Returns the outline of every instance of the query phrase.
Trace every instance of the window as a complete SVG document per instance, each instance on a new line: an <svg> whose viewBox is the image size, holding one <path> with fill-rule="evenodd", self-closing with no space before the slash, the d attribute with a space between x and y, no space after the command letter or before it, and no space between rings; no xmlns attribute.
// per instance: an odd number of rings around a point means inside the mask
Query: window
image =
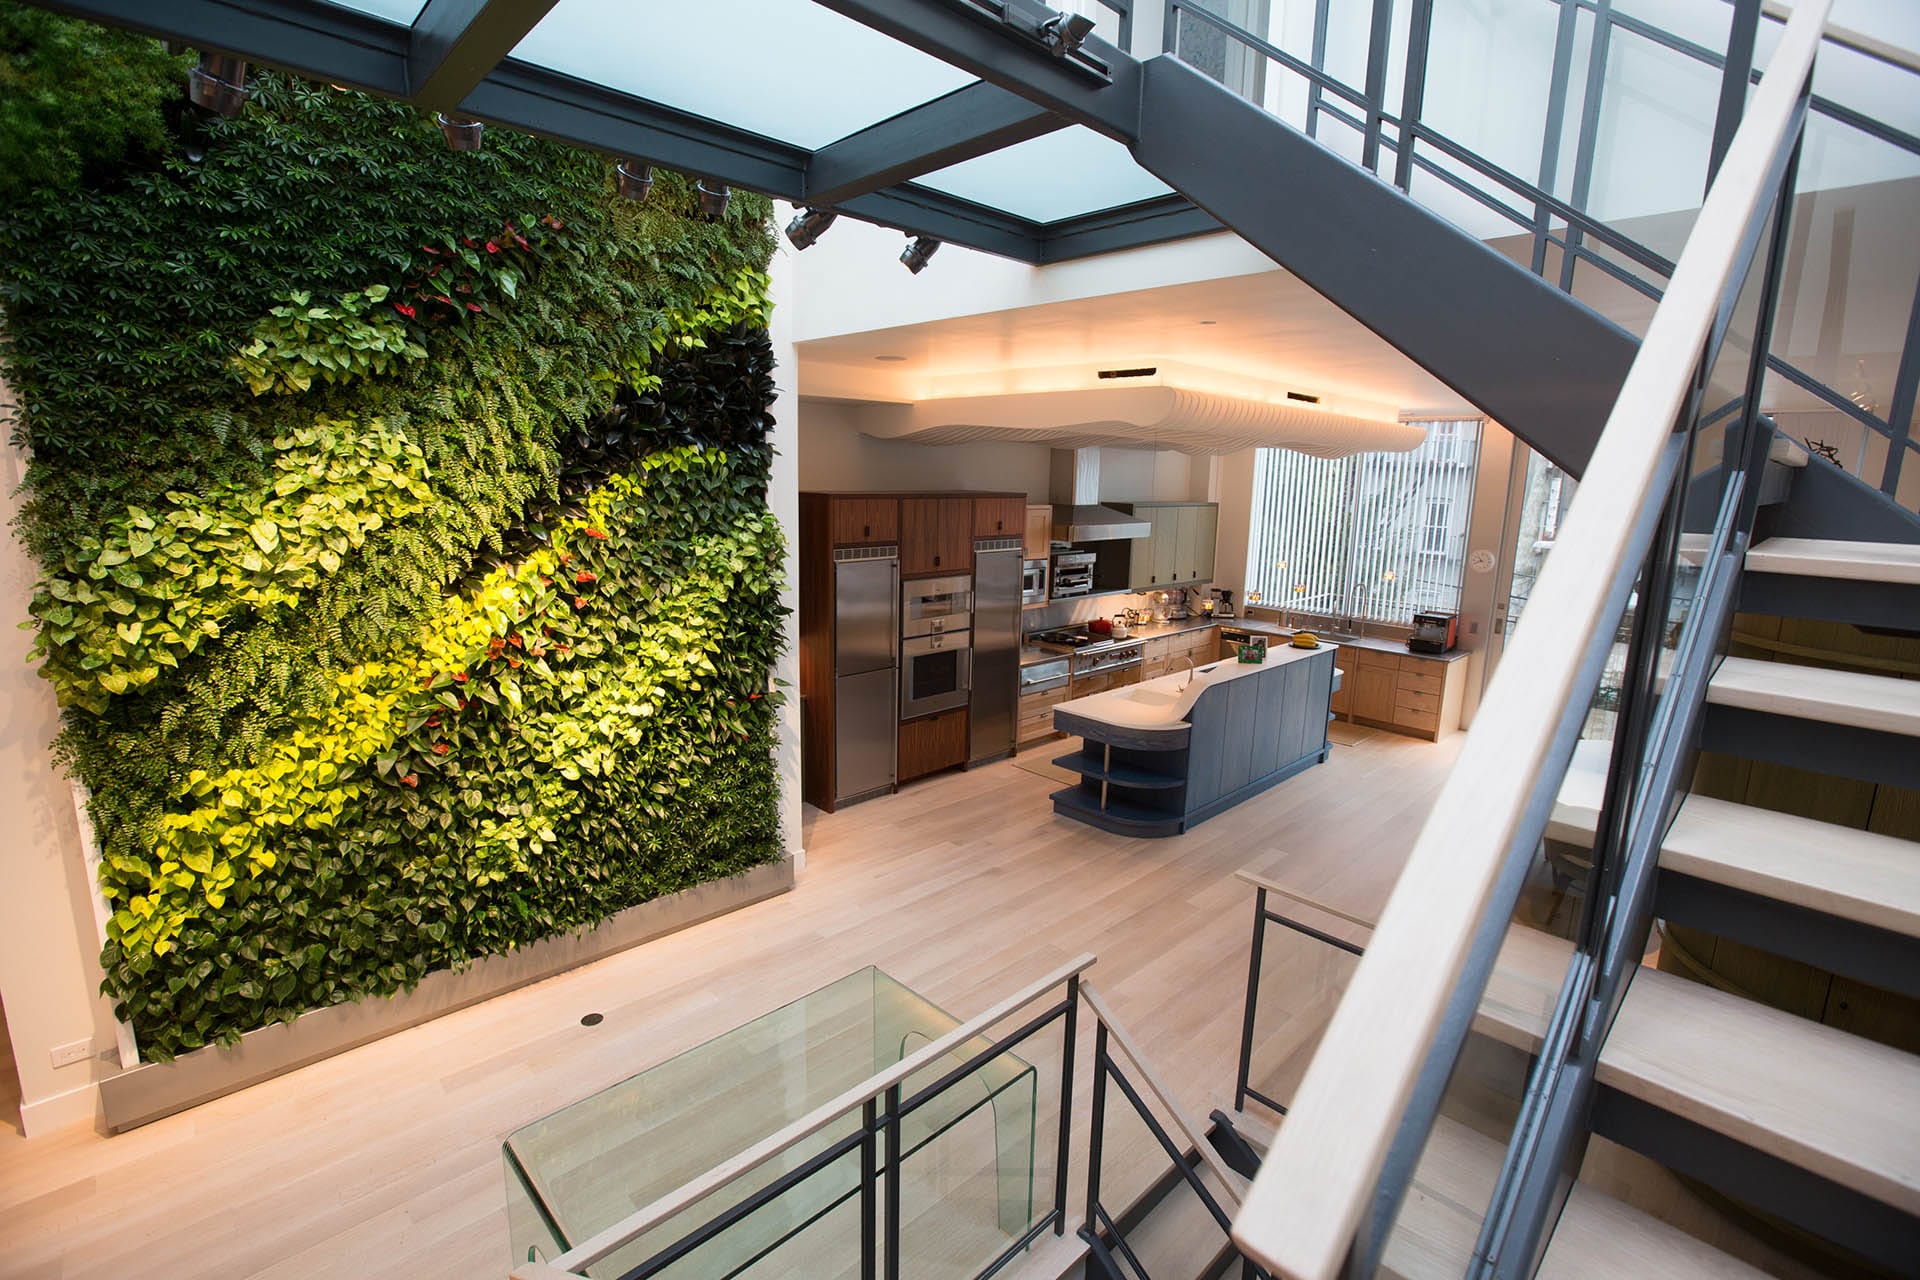
<svg viewBox="0 0 1920 1280"><path fill-rule="evenodd" d="M1427 440L1411 452L1362 454L1338 459L1317 458L1290 450L1258 450L1249 541L1248 589L1264 606L1406 625L1414 612L1458 610L1464 573L1467 531L1480 435L1480 419L1418 421L1427 431Z"/></svg>

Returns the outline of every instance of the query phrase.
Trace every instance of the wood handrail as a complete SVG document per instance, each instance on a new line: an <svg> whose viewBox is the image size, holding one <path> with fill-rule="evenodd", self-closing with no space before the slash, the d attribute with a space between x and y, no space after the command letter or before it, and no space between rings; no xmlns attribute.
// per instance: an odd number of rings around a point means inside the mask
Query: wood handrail
<svg viewBox="0 0 1920 1280"><path fill-rule="evenodd" d="M1166 1086L1132 1037L1115 1018L1110 1007L1089 982L1082 982L1079 994L1101 1023L1105 1025L1112 1041L1124 1051L1148 1089L1167 1110L1185 1139L1194 1145L1201 1158L1220 1181L1234 1207L1240 1207L1249 1185L1244 1178L1230 1168L1180 1101Z"/></svg>
<svg viewBox="0 0 1920 1280"><path fill-rule="evenodd" d="M928 1067L1094 965L1097 957L1087 952L1034 981L896 1063L832 1099L802 1117L579 1244L545 1264L530 1264L511 1273L514 1280L557 1280L580 1277L592 1265L749 1172Z"/></svg>
<svg viewBox="0 0 1920 1280"><path fill-rule="evenodd" d="M1233 1236L1243 1253L1288 1280L1331 1280L1341 1270L1495 889L1505 853L1518 837L1564 707L1587 694L1578 677L1589 638L1616 621L1603 613L1613 583L1625 572L1637 517L1651 500L1665 445L1681 412L1750 220L1771 192L1766 187L1821 41L1831 0L1800 0L1723 162L1598 442L1553 554L1546 561L1528 608L1529 624L1515 633L1463 749L1424 827L1235 1223Z"/></svg>
<svg viewBox="0 0 1920 1280"><path fill-rule="evenodd" d="M1377 927L1377 923L1319 901L1285 885L1268 875L1253 868L1242 868L1235 873L1238 879L1258 889L1264 889L1308 908L1370 931Z"/></svg>

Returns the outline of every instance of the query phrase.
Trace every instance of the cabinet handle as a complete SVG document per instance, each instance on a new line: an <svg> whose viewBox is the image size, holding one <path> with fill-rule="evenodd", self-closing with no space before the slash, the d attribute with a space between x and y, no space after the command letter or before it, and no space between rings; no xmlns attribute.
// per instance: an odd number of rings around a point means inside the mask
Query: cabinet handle
<svg viewBox="0 0 1920 1280"><path fill-rule="evenodd" d="M871 525L863 526L863 536L871 536Z"/></svg>
<svg viewBox="0 0 1920 1280"><path fill-rule="evenodd" d="M941 557L937 555L933 558L933 564L935 567L939 567L941 563Z"/></svg>

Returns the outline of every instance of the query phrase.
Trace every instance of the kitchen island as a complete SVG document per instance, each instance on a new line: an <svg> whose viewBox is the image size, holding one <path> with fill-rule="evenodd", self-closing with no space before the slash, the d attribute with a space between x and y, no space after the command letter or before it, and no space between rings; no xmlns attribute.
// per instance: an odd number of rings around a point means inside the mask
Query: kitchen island
<svg viewBox="0 0 1920 1280"><path fill-rule="evenodd" d="M1057 704L1052 711L1056 729L1082 737L1082 748L1054 760L1081 780L1051 796L1055 813L1119 834L1146 837L1174 836L1328 758L1329 700L1341 682L1333 648L1273 647L1263 664L1223 661Z"/></svg>

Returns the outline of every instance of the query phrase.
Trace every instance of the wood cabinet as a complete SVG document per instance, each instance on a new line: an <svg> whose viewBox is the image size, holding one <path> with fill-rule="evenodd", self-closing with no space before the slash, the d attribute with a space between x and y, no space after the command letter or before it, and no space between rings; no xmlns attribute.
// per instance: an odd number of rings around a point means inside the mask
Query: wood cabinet
<svg viewBox="0 0 1920 1280"><path fill-rule="evenodd" d="M1147 640L1143 646L1143 663L1139 669L1141 679L1148 680L1179 672L1183 673L1189 660L1197 667L1206 665L1216 659L1219 627L1207 626L1169 636Z"/></svg>
<svg viewBox="0 0 1920 1280"><path fill-rule="evenodd" d="M901 723L898 732L898 780L902 782L965 763L968 751L968 712L966 708L957 708L949 711Z"/></svg>
<svg viewBox="0 0 1920 1280"><path fill-rule="evenodd" d="M835 546L885 543L896 542L899 536L900 500L884 497L835 496L830 501L831 542Z"/></svg>
<svg viewBox="0 0 1920 1280"><path fill-rule="evenodd" d="M1022 747L1032 742L1048 740L1057 736L1052 720L1052 708L1074 695L1068 683L1043 691L1024 694L1019 698L1016 744Z"/></svg>
<svg viewBox="0 0 1920 1280"><path fill-rule="evenodd" d="M974 499L972 536L978 538L1025 537L1026 504L1023 499L1015 497L983 497Z"/></svg>
<svg viewBox="0 0 1920 1280"><path fill-rule="evenodd" d="M1331 710L1352 720L1436 740L1458 728L1468 659L1457 656L1450 659L1346 645L1338 649L1337 664L1344 673L1343 688L1332 696Z"/></svg>
<svg viewBox="0 0 1920 1280"><path fill-rule="evenodd" d="M1211 581L1215 570L1218 527L1218 504L1204 503L1132 503L1132 514L1150 525L1150 533L1130 541L1128 588L1137 591L1150 591Z"/></svg>
<svg viewBox="0 0 1920 1280"><path fill-rule="evenodd" d="M901 574L903 578L934 576L972 572L973 499L966 497L904 498L900 503Z"/></svg>
<svg viewBox="0 0 1920 1280"><path fill-rule="evenodd" d="M1025 508L1023 550L1024 559L1046 559L1050 555L1053 522L1051 505L1030 504Z"/></svg>

